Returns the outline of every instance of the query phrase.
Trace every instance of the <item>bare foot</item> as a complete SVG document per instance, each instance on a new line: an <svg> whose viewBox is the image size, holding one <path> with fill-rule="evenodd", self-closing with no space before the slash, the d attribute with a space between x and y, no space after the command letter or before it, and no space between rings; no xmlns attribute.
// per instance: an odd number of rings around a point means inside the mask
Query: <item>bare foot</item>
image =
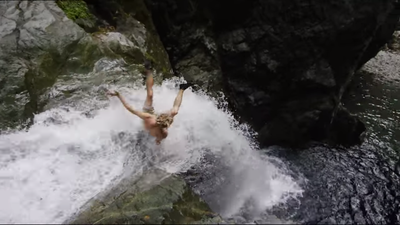
<svg viewBox="0 0 400 225"><path fill-rule="evenodd" d="M144 62L144 66L146 70L152 70L153 69L152 64L153 63L149 60L145 60Z"/></svg>

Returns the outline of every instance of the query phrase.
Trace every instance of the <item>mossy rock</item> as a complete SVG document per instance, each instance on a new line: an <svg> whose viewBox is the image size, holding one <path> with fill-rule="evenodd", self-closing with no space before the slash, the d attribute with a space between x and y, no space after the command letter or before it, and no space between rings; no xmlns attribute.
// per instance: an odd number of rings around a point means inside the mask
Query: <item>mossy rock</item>
<svg viewBox="0 0 400 225"><path fill-rule="evenodd" d="M396 31L393 33L392 40L389 41L388 45L389 49L392 49L390 50L400 52L400 31Z"/></svg>
<svg viewBox="0 0 400 225"><path fill-rule="evenodd" d="M24 76L29 70L23 60L13 60L13 58L7 58L4 60L0 60L0 72L3 76L0 76L0 129L7 128L12 128L24 121L23 116L23 110L25 106L29 101L29 94L24 87L25 87L25 83Z"/></svg>
<svg viewBox="0 0 400 225"><path fill-rule="evenodd" d="M162 73L164 78L169 78L173 76L169 58L154 26L151 13L147 8L145 2L142 0L132 0L128 1L122 0L99 0L95 1L86 1L93 9L101 9L101 13L93 11L93 14L97 16L97 21L105 21L116 30L113 30L125 35L128 39L137 45L141 50L143 54L141 61L142 63L144 59L152 60L154 63L154 67L157 73ZM96 33L107 33L99 31Z"/></svg>
<svg viewBox="0 0 400 225"><path fill-rule="evenodd" d="M128 224L178 224L197 223L209 221L217 222L222 220L219 216L211 212L210 207L188 188L184 180L174 175L168 174L160 170L152 170L147 172L136 181L126 179L116 185L116 187L90 201L83 207L83 211L67 222L71 224L115 224L119 223Z"/></svg>
<svg viewBox="0 0 400 225"><path fill-rule="evenodd" d="M118 54L114 52L105 44L100 41L99 38L90 35L86 35L85 37L80 40L76 46L72 51L66 61L63 71L63 73L80 73L78 74L88 73L92 71L95 64L100 58L106 57L110 59L115 59L122 58Z"/></svg>
<svg viewBox="0 0 400 225"><path fill-rule="evenodd" d="M65 64L65 67L63 73L87 73L92 71L94 65L97 60L104 56L104 52L96 42L91 36L87 35L79 41L76 47L71 53L68 59Z"/></svg>
<svg viewBox="0 0 400 225"><path fill-rule="evenodd" d="M1 116L0 123L0 128L14 128L19 125L23 124L23 127L30 124L34 114L40 112L47 100L43 95L47 88L51 87L55 82L62 66L61 61L61 56L53 51L49 51L37 57L34 62L30 62L23 60L19 63L15 64L17 71L16 79L8 78L4 80L6 88L0 96L4 102L0 107L0 112ZM7 72L12 73L12 70Z"/></svg>
<svg viewBox="0 0 400 225"><path fill-rule="evenodd" d="M77 19L85 19L92 18L93 16L89 11L87 6L85 2L81 0L57 0L56 2L59 7L64 11L68 18L75 21Z"/></svg>
<svg viewBox="0 0 400 225"><path fill-rule="evenodd" d="M144 55L141 49L133 43L123 34L116 32L108 32L102 33L98 32L86 36L80 40L69 56L68 60L66 64L64 73L88 73L92 71L95 63L100 59L104 57L111 59L122 59L129 65L140 65L143 63Z"/></svg>
<svg viewBox="0 0 400 225"><path fill-rule="evenodd" d="M161 42L146 43L147 40L158 40L157 33L151 35L148 31L152 25L143 25L133 18L140 14L140 19L144 15L152 19L144 4L142 0L136 0L132 3L120 2L119 7L124 8L126 4L134 8L128 8L126 30L115 32L108 30L94 34L87 34L82 28L77 25L79 19L97 20L89 10L85 2L81 0L60 0L55 1L34 2L27 4L22 4L20 10L30 12L31 18L21 18L27 13L18 13L22 20L40 22L41 29L35 29L31 27L21 27L17 29L25 29L34 34L32 40L25 40L26 45L16 46L18 36L13 35L0 39L0 43L3 47L0 56L0 71L3 75L0 79L0 129L15 128L19 125L27 126L26 122L33 118L33 115L54 105L54 93L49 90L64 83L73 84L71 88L75 87L82 79L86 86L94 86L110 82L114 84L131 82L142 78L138 72L143 69L142 63L146 57L154 61L157 73L165 73L170 70L169 61ZM119 71L102 71L101 66L106 64L106 60L117 62ZM57 95L55 100L62 100L78 95L74 92L66 90L64 96ZM53 15L55 20L35 16L44 13L49 13ZM147 45L156 46L152 49L160 49L150 54ZM155 83L161 83L163 76L155 76ZM18 2L10 2L10 8L15 7ZM37 7L44 3L47 7ZM128 25L136 23L135 28ZM61 92L69 88L60 88ZM6 12L11 13L12 9ZM67 20L65 16L71 18ZM137 8L132 6L136 4Z"/></svg>
<svg viewBox="0 0 400 225"><path fill-rule="evenodd" d="M83 28L88 32L93 32L97 30L96 23L96 17L90 12L86 3L82 0L57 0L56 2L59 7L63 10L67 17L75 22Z"/></svg>

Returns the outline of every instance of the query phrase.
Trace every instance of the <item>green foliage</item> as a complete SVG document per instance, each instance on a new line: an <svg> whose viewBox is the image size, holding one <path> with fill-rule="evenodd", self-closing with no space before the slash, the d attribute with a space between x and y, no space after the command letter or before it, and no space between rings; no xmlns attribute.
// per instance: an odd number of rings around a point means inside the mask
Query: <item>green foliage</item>
<svg viewBox="0 0 400 225"><path fill-rule="evenodd" d="M78 19L94 19L93 15L89 12L87 5L83 0L57 0L56 2L59 7L64 11L68 18L69 18L74 21Z"/></svg>

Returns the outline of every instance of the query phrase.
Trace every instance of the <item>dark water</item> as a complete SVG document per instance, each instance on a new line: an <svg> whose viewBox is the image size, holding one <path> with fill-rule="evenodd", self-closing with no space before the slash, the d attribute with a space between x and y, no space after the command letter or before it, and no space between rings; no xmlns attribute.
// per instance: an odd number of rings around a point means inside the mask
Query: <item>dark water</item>
<svg viewBox="0 0 400 225"><path fill-rule="evenodd" d="M285 161L294 177L298 176L300 180L306 179L301 185L304 190L302 197L290 200L285 204L275 206L271 209L261 218L256 219L251 213L251 209L245 209L236 222L280 223L287 221L296 223L319 224L375 224L400 223L400 89L400 64L397 72L396 67L390 68L385 65L390 63L391 55L383 54L382 59L368 64L366 69L375 73L363 72L357 75L343 100L345 106L353 113L358 114L367 127L366 141L362 145L349 148L334 148L318 144L311 148L304 150L282 149L273 147L267 151L267 155L276 156ZM201 167L188 172L185 177L195 191L199 193L210 205L218 213L218 203L214 200L225 190L218 190L220 185L217 180L225 170L221 167L217 169L211 165L219 164L217 159L212 157L204 162ZM271 216L281 220L270 220ZM202 176L196 176L198 172Z"/></svg>
<svg viewBox="0 0 400 225"><path fill-rule="evenodd" d="M339 224L347 224L352 223L365 224L400 223L400 119L400 75L395 71L381 71L380 74L376 74L365 72L358 74L344 100L344 104L352 113L356 113L367 126L368 131L365 143L360 146L353 147L349 149L319 146L296 153L281 149L275 153L287 159L292 170L301 172L309 180L304 186L305 191L299 203L288 203L288 210L283 210L278 207L274 208L275 213L281 217L304 223Z"/></svg>

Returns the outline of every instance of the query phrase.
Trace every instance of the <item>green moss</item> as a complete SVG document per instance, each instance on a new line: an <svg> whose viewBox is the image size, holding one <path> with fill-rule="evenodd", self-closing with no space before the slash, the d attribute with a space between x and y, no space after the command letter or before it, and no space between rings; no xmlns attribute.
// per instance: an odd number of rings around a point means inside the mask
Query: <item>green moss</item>
<svg viewBox="0 0 400 225"><path fill-rule="evenodd" d="M89 11L87 6L85 2L82 0L57 0L56 2L59 7L64 11L68 18L69 18L74 21L78 19L93 19L94 17Z"/></svg>
<svg viewBox="0 0 400 225"><path fill-rule="evenodd" d="M69 60L65 64L65 69L64 73L79 73L83 74L91 72L96 61L101 58L104 54L98 44L89 36L80 40L80 41L77 45L73 50L69 56Z"/></svg>
<svg viewBox="0 0 400 225"><path fill-rule="evenodd" d="M155 63L155 68L163 73L164 77L165 78L169 78L173 76L169 71L171 70L171 66L170 64L168 55L165 50L163 46L163 45L159 39L158 35L150 31L148 31L152 33L147 37L146 44L147 48L146 57L152 59Z"/></svg>
<svg viewBox="0 0 400 225"><path fill-rule="evenodd" d="M163 67L162 69L162 73L165 74L169 74L169 72L168 68Z"/></svg>
<svg viewBox="0 0 400 225"><path fill-rule="evenodd" d="M163 220L163 224L186 224L191 223L197 221L201 221L202 219L209 218L217 217L218 215L212 212L208 205L197 195L195 194L186 186L182 195L177 202L174 203L171 211L164 215L165 219Z"/></svg>
<svg viewBox="0 0 400 225"><path fill-rule="evenodd" d="M152 56L147 52L145 52L145 57L146 59L151 61L154 62L155 62L155 60L153 56Z"/></svg>
<svg viewBox="0 0 400 225"><path fill-rule="evenodd" d="M68 60L64 63L64 67L63 74L77 73L82 74L86 74L92 71L95 64L98 60L104 57L111 59L116 59L121 58L121 55L113 51L102 43L96 36L97 35L92 34L91 36L87 36L80 40L78 44L73 47L68 57Z"/></svg>
<svg viewBox="0 0 400 225"><path fill-rule="evenodd" d="M38 58L39 63L40 61L39 67L28 71L25 75L25 87L29 94L30 101L25 105L24 112L24 118L32 119L34 113L40 112L45 104L45 99L40 100L40 96L44 94L47 88L52 86L55 82L59 73L61 66L60 60L60 56L56 54L52 53L47 53Z"/></svg>
<svg viewBox="0 0 400 225"><path fill-rule="evenodd" d="M175 176L171 176L164 179L159 183L158 180L163 177L154 173L150 173L143 176L138 182L130 183L123 182L118 185L105 196L91 204L89 203L85 209L75 218L66 222L70 224L166 224L181 224L194 223L213 219L218 222L219 216L211 212L207 204L200 199L200 197L193 193L181 178Z"/></svg>

